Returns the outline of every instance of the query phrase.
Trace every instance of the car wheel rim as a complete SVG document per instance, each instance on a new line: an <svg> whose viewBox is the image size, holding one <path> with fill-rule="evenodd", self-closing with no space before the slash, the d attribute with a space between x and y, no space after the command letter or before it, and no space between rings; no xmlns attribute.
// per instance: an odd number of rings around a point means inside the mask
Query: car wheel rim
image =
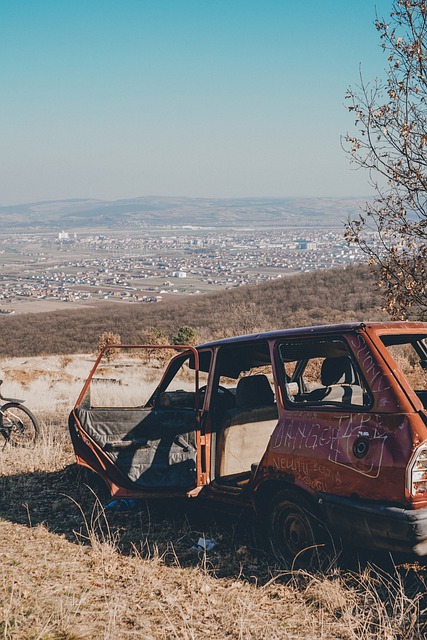
<svg viewBox="0 0 427 640"><path fill-rule="evenodd" d="M289 513L286 513L283 522L284 544L293 557L303 550L312 545L313 541L312 531L306 519L303 515L296 512Z"/></svg>

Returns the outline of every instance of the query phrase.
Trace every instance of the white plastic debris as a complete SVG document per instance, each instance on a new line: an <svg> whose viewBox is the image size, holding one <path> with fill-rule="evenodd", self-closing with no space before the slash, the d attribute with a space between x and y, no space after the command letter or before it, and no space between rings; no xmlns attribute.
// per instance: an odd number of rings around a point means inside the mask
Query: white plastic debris
<svg viewBox="0 0 427 640"><path fill-rule="evenodd" d="M217 542L213 539L201 537L198 540L197 545L192 547L191 549L193 550L200 551L204 551L207 553L211 551L217 546Z"/></svg>

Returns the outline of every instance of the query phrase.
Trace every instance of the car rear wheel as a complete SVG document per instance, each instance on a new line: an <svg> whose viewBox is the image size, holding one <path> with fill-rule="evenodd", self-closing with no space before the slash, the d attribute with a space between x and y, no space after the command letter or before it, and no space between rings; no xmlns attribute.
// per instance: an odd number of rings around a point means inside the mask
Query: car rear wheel
<svg viewBox="0 0 427 640"><path fill-rule="evenodd" d="M269 534L274 553L279 559L283 559L294 568L299 568L312 566L318 568L324 566L329 556L329 551L325 526L321 521L316 513L315 504L296 492L285 491L277 494L272 501L269 511Z"/></svg>

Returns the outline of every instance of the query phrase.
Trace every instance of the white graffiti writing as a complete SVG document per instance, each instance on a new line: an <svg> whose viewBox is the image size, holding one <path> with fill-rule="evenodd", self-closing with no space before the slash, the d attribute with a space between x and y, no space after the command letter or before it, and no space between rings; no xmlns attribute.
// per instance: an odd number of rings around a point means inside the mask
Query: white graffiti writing
<svg viewBox="0 0 427 640"><path fill-rule="evenodd" d="M387 384L377 364L374 359L370 349L360 334L358 334L350 339L350 343L356 352L357 358L365 374L370 389L373 394L381 394L391 388Z"/></svg>
<svg viewBox="0 0 427 640"><path fill-rule="evenodd" d="M294 450L299 449L313 449L326 446L330 444L333 436L330 429L318 423L309 423L304 419L302 420L292 419L283 424L276 430L272 444L272 449L283 448Z"/></svg>
<svg viewBox="0 0 427 640"><path fill-rule="evenodd" d="M308 422L306 418L296 418L282 422L274 434L272 442L272 450L280 450L284 452L299 452L313 451L319 448L328 450L324 453L330 462L350 468L359 473L376 478L380 470L383 456L384 444L388 436L380 415L362 414L348 414L344 415L336 415L331 418L332 426L325 426L324 424ZM355 458L352 448L356 439L361 437L367 438L369 442L369 451L363 460Z"/></svg>
<svg viewBox="0 0 427 640"><path fill-rule="evenodd" d="M388 436L382 425L382 420L380 415L371 416L367 414L351 414L338 416L338 427L335 431L335 436L332 440L329 455L329 461L336 463L346 467L350 467L355 471L369 477L377 477L381 468L384 446L386 440ZM361 437L361 432L369 441L369 453L362 461L354 460L354 455L352 451L353 444L358 437Z"/></svg>
<svg viewBox="0 0 427 640"><path fill-rule="evenodd" d="M273 469L277 470L290 472L297 478L316 491L320 491L327 492L327 485L325 481L311 477L311 473L310 464L291 458L277 457L279 458L273 458Z"/></svg>

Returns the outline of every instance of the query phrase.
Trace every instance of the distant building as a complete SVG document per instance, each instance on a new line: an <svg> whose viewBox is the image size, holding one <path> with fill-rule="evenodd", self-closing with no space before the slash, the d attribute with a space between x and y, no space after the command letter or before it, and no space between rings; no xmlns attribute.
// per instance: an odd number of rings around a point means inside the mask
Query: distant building
<svg viewBox="0 0 427 640"><path fill-rule="evenodd" d="M187 273L183 271L177 271L172 273L172 277L181 278L185 278L187 277Z"/></svg>
<svg viewBox="0 0 427 640"><path fill-rule="evenodd" d="M62 231L60 233L59 231L58 238L60 240L67 240L69 239L69 235L68 232Z"/></svg>
<svg viewBox="0 0 427 640"><path fill-rule="evenodd" d="M314 241L312 241L303 240L298 242L298 249L303 250L316 250L317 248L317 243Z"/></svg>

